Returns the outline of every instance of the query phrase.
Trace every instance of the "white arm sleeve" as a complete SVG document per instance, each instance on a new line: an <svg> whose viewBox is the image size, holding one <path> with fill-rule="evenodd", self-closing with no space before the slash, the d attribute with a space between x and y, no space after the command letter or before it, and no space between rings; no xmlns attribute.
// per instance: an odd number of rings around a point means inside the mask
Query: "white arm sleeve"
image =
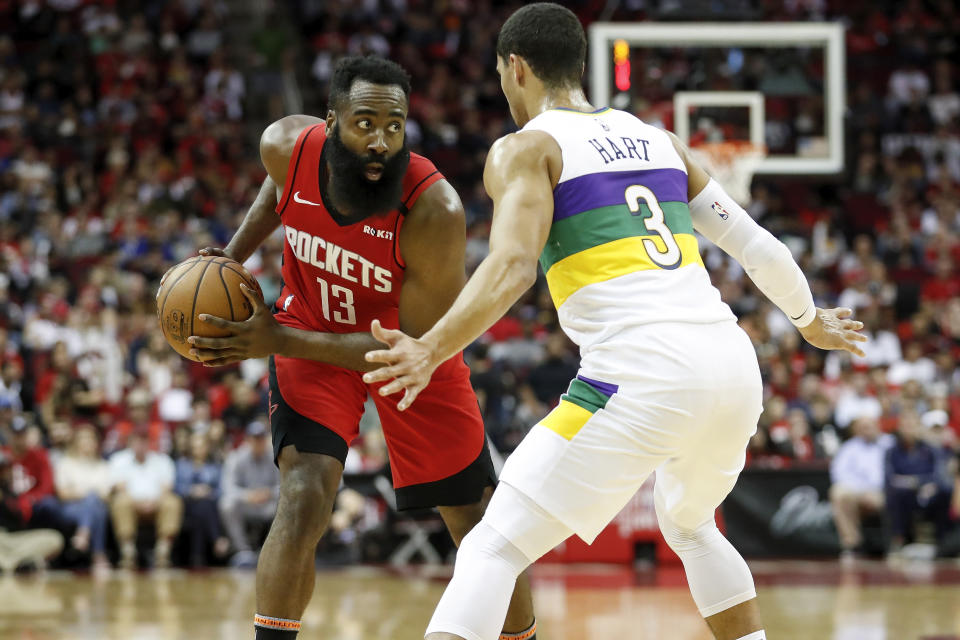
<svg viewBox="0 0 960 640"><path fill-rule="evenodd" d="M752 219L724 190L717 182L711 179L707 185L689 204L694 228L740 263L751 279L763 293L783 311L796 327L805 327L815 319L816 309L807 280L786 246Z"/></svg>

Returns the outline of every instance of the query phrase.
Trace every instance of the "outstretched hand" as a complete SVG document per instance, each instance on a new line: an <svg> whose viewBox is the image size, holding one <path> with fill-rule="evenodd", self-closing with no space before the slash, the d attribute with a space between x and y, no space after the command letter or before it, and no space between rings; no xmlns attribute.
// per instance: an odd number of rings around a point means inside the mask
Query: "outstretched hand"
<svg viewBox="0 0 960 640"><path fill-rule="evenodd" d="M365 374L363 380L368 383L390 381L379 389L380 396L387 396L405 390L404 396L397 405L399 410L406 410L430 381L432 374L440 363L436 361L434 350L428 343L411 337L399 330L384 329L378 320L373 320L371 324L371 332L374 338L388 345L388 349L367 352L365 359L369 362L383 363L385 366Z"/></svg>
<svg viewBox="0 0 960 640"><path fill-rule="evenodd" d="M825 350L845 350L857 356L864 357L864 353L857 343L867 342L867 337L857 331L863 328L863 323L852 319L852 310L847 308L822 309L818 308L813 322L799 330L804 339L812 345Z"/></svg>
<svg viewBox="0 0 960 640"><path fill-rule="evenodd" d="M234 322L207 314L199 314L198 319L211 326L228 331L229 335L217 338L194 336L188 337L188 342L193 346L189 353L208 366L221 366L252 358L258 358L277 353L281 350L283 336L282 327L276 320L259 294L242 283L241 290L253 308L253 314L246 321Z"/></svg>

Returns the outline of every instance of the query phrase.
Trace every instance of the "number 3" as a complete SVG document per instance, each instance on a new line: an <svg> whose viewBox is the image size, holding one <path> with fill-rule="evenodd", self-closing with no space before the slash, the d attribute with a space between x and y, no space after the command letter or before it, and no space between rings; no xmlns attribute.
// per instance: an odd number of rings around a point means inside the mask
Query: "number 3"
<svg viewBox="0 0 960 640"><path fill-rule="evenodd" d="M632 215L642 215L640 207L640 200L644 201L650 210L652 216L642 219L647 230L658 235L663 242L666 250L662 252L652 239L643 239L644 246L651 260L657 265L665 269L675 269L680 265L682 258L682 253L672 233L665 223L663 211L653 192L648 188L642 185L632 185L625 190L625 197Z"/></svg>
<svg viewBox="0 0 960 640"><path fill-rule="evenodd" d="M341 310L334 311L333 318L337 323L356 325L356 319L353 292L349 289L338 285L333 285L329 287L333 296L340 304ZM324 317L327 321L331 320L329 304L328 283L318 276L317 280L320 285L322 310Z"/></svg>

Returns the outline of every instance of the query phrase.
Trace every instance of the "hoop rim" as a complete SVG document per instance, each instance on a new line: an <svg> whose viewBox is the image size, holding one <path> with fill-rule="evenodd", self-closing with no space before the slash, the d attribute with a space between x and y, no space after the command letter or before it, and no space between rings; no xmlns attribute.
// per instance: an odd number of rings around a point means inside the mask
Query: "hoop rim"
<svg viewBox="0 0 960 640"><path fill-rule="evenodd" d="M732 141L706 142L690 146L690 150L696 155L706 156L712 164L728 165L749 167L752 174L752 167L767 156L767 145L754 143L747 140L730 140Z"/></svg>
<svg viewBox="0 0 960 640"><path fill-rule="evenodd" d="M748 140L723 140L725 141L692 143L688 146L692 150L701 151L707 153L742 153L746 151L754 151L762 153L766 156L767 150L766 144L754 143Z"/></svg>

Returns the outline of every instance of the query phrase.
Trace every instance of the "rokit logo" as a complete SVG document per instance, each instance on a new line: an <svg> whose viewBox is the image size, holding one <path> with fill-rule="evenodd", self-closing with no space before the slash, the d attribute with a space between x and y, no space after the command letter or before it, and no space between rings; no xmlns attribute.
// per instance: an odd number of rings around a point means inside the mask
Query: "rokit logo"
<svg viewBox="0 0 960 640"><path fill-rule="evenodd" d="M381 229L377 229L372 227L368 225L364 225L363 230L364 233L373 237L380 239L393 240L393 232Z"/></svg>

